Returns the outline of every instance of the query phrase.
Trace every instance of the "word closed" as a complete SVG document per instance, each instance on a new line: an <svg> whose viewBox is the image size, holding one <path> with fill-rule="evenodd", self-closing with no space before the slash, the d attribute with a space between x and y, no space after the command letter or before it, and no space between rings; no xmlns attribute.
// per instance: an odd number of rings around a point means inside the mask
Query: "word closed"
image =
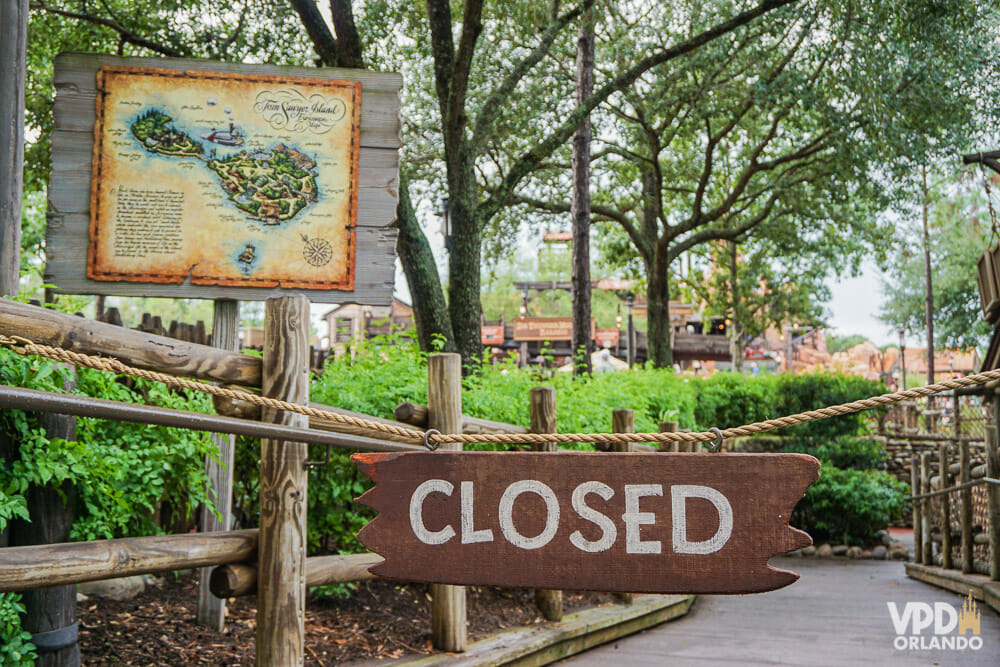
<svg viewBox="0 0 1000 667"><path fill-rule="evenodd" d="M356 454L351 459L377 484L357 500L380 512L358 535L363 544L386 559L370 571L391 579L453 584L658 593L744 593L771 590L793 583L799 575L767 566L769 557L811 544L809 536L787 525L791 510L817 476L818 462L812 457L796 454L540 453L422 452L398 454Z"/></svg>

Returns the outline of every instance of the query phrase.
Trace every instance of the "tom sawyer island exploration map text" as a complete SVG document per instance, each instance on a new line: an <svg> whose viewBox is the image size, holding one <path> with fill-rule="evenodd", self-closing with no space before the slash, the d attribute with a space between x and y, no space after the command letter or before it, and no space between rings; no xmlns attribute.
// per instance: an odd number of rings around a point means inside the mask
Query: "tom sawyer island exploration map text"
<svg viewBox="0 0 1000 667"><path fill-rule="evenodd" d="M105 66L99 70L87 276L93 279L181 284L189 278L192 284L353 290L361 83L299 78Z"/></svg>

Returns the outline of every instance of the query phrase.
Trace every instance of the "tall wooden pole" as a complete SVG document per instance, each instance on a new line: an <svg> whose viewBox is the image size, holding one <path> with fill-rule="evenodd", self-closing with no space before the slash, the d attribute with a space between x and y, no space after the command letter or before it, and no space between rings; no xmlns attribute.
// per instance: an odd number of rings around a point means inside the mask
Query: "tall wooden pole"
<svg viewBox="0 0 1000 667"><path fill-rule="evenodd" d="M272 439L261 439L260 500L261 512L258 575L257 664L263 667L288 667L304 663L304 622L307 497L306 444ZM262 394L266 396L306 405L309 399L308 339L309 321L309 301L301 296L267 299L265 318ZM303 415L265 408L262 412L262 421L303 428L308 428L308 418Z"/></svg>
<svg viewBox="0 0 1000 667"><path fill-rule="evenodd" d="M940 496L941 507L942 539L941 543L942 567L949 570L952 566L950 508L950 494L945 493ZM949 444L942 444L939 448L940 485L942 489L948 488L951 484L948 455L949 455Z"/></svg>
<svg viewBox="0 0 1000 667"><path fill-rule="evenodd" d="M590 161L591 125L589 115L580 125L574 134L572 146L573 195L571 206L572 232L572 350L574 356L582 352L584 357L574 361L574 372L580 374L592 372L591 354L593 347L591 336L590 233ZM588 8L585 12L578 37L576 71L576 104L581 104L591 96L593 90L594 50L595 37L592 10Z"/></svg>
<svg viewBox="0 0 1000 667"><path fill-rule="evenodd" d="M965 488L960 491L961 550L962 564L962 572L968 574L973 572L973 546L972 523L972 495L971 488ZM961 441L959 445L960 449L960 484L966 484L971 480L970 468L970 453L968 441Z"/></svg>
<svg viewBox="0 0 1000 667"><path fill-rule="evenodd" d="M18 290L20 259L22 194L23 190L23 151L28 4L28 0L3 0L0 4L0 297L16 295Z"/></svg>
<svg viewBox="0 0 1000 667"><path fill-rule="evenodd" d="M529 393L530 421L530 432L535 433L557 433L557 417L554 387L533 387ZM560 621L563 615L562 602L562 592L557 590L536 589L535 595L536 604L544 617L549 621ZM558 444L554 442L548 442L531 445L534 451L558 452Z"/></svg>
<svg viewBox="0 0 1000 667"><path fill-rule="evenodd" d="M79 667L80 659L76 613L76 585L56 585L24 591L21 598L26 610L22 622L23 629L31 633L37 652L36 667ZM31 521L16 521L11 524L10 546L22 546L67 543L75 517L77 487L68 481L58 485L30 485L26 494ZM39 413L39 422L48 439L76 440L76 417L51 413ZM70 368L64 389L71 390L76 386L74 369Z"/></svg>
<svg viewBox="0 0 1000 667"><path fill-rule="evenodd" d="M231 528L232 475L235 447L235 436L228 434L212 434L212 442L218 449L218 458L206 457L206 473L211 486L211 492L216 508L216 513L202 509L202 532L226 531ZM238 351L239 313L239 301L218 298L214 303L212 342L214 347L231 351ZM209 580L212 568L202 568L199 572L200 581L197 614L198 623L219 632L223 631L226 609L225 600L217 597L211 593Z"/></svg>
<svg viewBox="0 0 1000 667"><path fill-rule="evenodd" d="M926 565L933 565L932 550L932 543L930 531L930 513L929 498L920 499L922 524L921 529L922 541L918 548L920 548L922 553L922 563ZM921 478L920 482L921 494L927 493L931 491L930 484L931 470L930 460L930 453L924 452L920 454L921 466Z"/></svg>
<svg viewBox="0 0 1000 667"><path fill-rule="evenodd" d="M912 519L914 535L914 562L918 564L923 564L923 553L922 544L923 540L921 500L912 500ZM911 458L911 495L918 495L922 492L921 483L921 475L920 471L921 463L920 458L915 453Z"/></svg>
<svg viewBox="0 0 1000 667"><path fill-rule="evenodd" d="M1000 581L1000 489L997 485L989 484L987 488L987 503L989 542L990 578L994 581ZM987 430L987 475L994 479L1000 478L1000 432L1000 396L993 394L991 402L991 407L993 423Z"/></svg>
<svg viewBox="0 0 1000 667"><path fill-rule="evenodd" d="M462 433L461 355L452 353L441 353L428 356L428 427L446 434ZM465 651L467 646L466 609L465 587L442 584L431 584L432 607L431 611L432 629L432 643L436 649L452 652ZM441 445L442 450L462 450L461 444Z"/></svg>
<svg viewBox="0 0 1000 667"><path fill-rule="evenodd" d="M631 409L617 409L612 411L612 433L630 433L634 432L634 411ZM626 442L620 443L612 443L610 449L613 452L630 452L634 451L632 443ZM634 595L630 593L616 593L615 595L618 599L627 604L632 604L634 600Z"/></svg>

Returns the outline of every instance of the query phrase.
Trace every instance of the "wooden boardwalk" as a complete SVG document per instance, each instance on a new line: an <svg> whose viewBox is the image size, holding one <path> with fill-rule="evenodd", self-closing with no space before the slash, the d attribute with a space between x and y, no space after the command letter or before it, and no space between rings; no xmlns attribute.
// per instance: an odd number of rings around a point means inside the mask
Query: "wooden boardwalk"
<svg viewBox="0 0 1000 667"><path fill-rule="evenodd" d="M603 646L565 661L577 667L624 667L630 665L832 665L851 664L914 665L1000 665L1000 616L980 602L982 648L978 650L894 650L895 633L886 602L894 601L901 610L905 602L947 602L960 610L963 597L907 578L901 562L773 558L774 566L799 572L803 576L795 584L771 593L743 596L700 596L687 616L636 635ZM923 631L929 639L933 628Z"/></svg>

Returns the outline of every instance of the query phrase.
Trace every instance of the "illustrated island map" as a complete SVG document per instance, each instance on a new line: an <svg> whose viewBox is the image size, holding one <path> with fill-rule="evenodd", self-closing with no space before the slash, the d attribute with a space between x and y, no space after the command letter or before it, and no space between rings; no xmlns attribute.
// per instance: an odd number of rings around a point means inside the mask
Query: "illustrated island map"
<svg viewBox="0 0 1000 667"><path fill-rule="evenodd" d="M360 85L348 82L109 67L99 71L98 133L95 144L88 276L92 279L204 284L244 286L353 289Z"/></svg>

